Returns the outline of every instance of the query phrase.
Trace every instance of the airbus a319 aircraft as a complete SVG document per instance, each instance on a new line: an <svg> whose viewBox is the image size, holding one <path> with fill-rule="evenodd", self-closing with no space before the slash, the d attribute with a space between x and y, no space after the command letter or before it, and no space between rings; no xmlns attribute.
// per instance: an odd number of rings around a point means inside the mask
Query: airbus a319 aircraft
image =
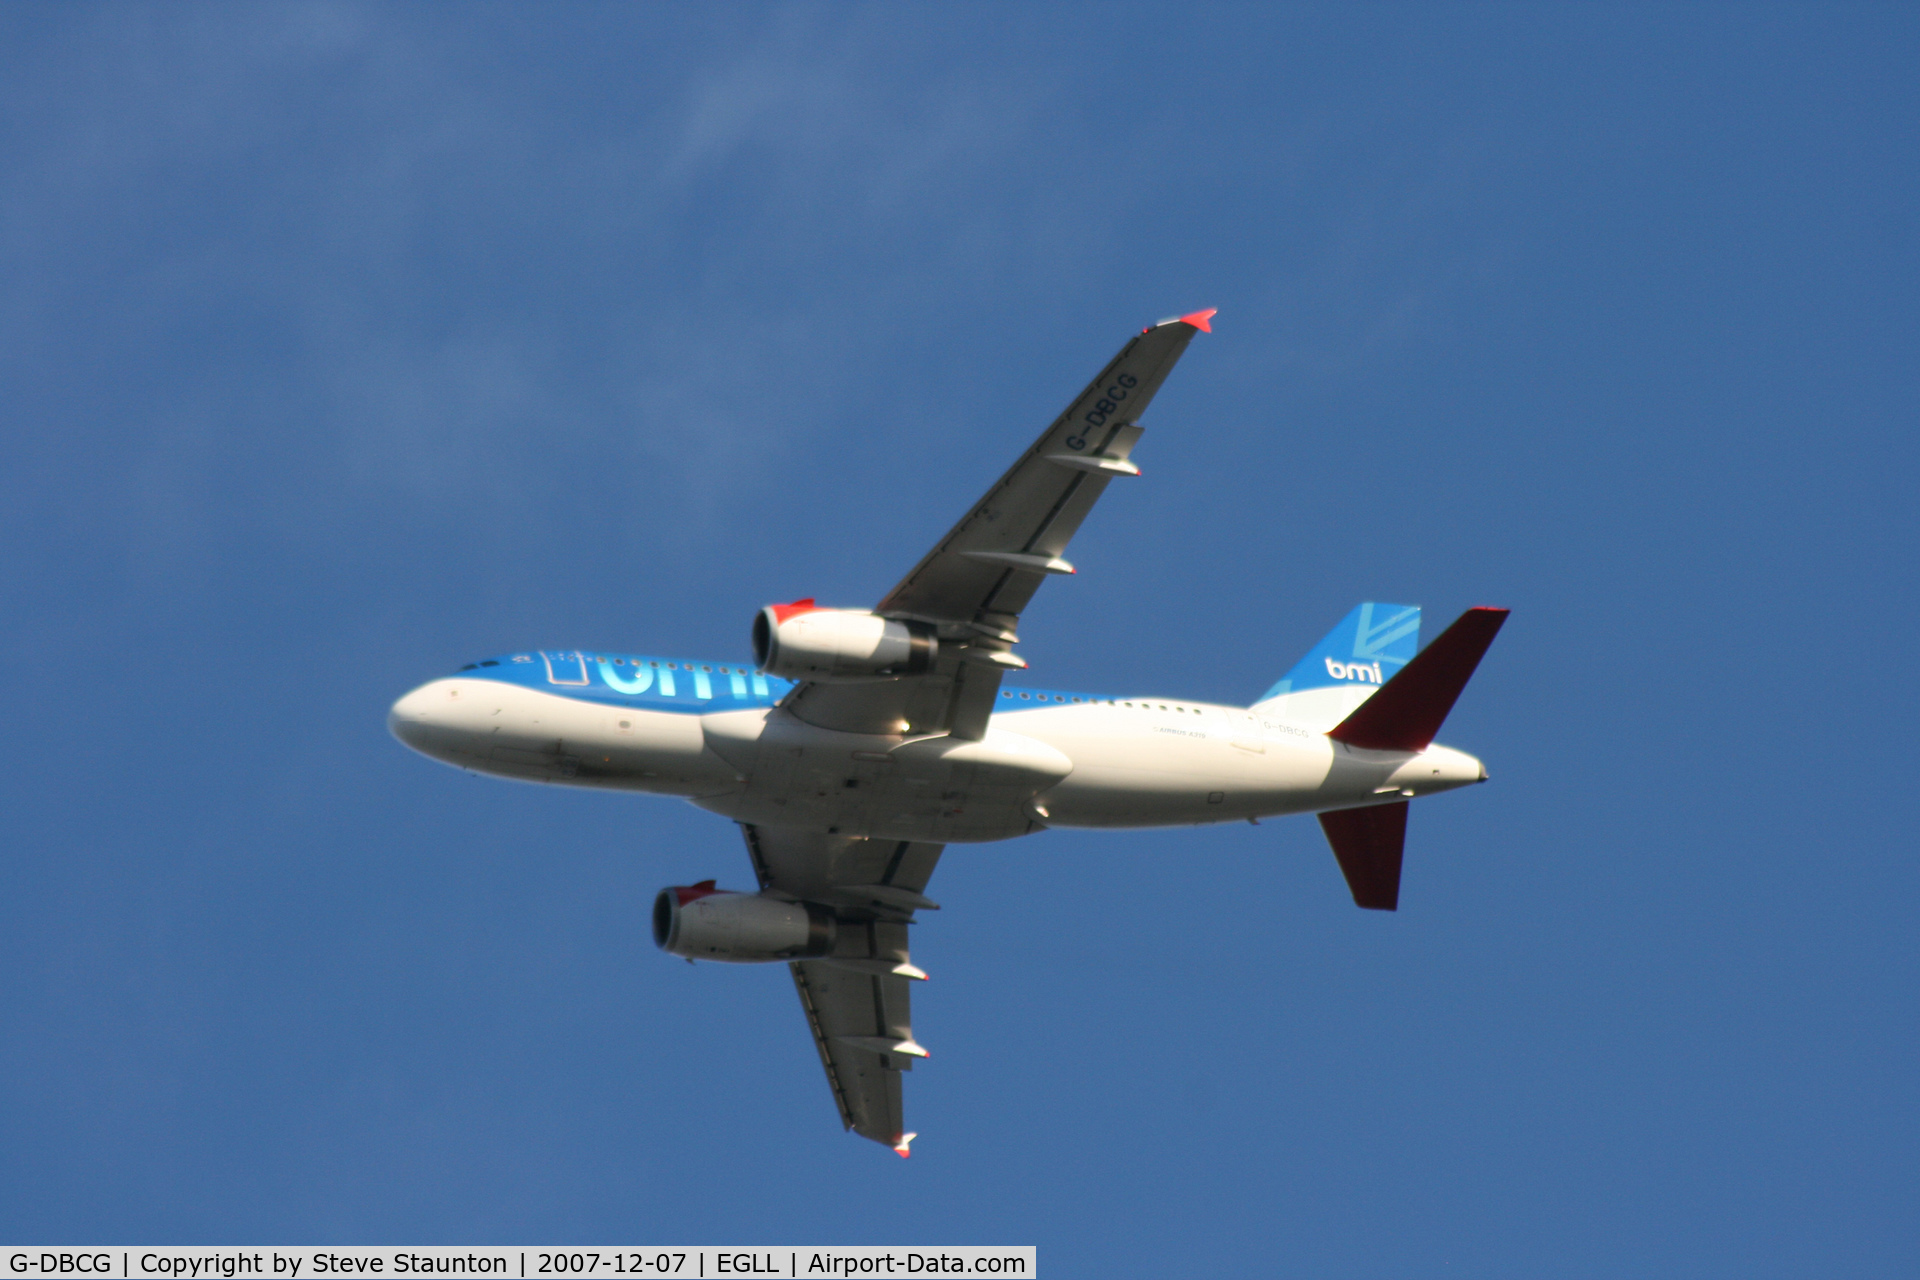
<svg viewBox="0 0 1920 1280"><path fill-rule="evenodd" d="M1027 664L1015 652L1022 615L1043 580L1075 571L1064 557L1070 540L1111 481L1141 474L1132 459L1148 404L1195 334L1210 331L1210 309L1143 329L909 574L871 609L826 608L809 598L765 607L752 622L753 662L694 660L586 649L532 650L477 662L407 693L390 710L391 731L410 748L459 768L536 782L681 796L740 825L758 888L750 893L719 889L714 879L663 889L652 906L653 937L664 951L690 959L788 965L844 1127L909 1155L901 1075L928 1054L911 1032L909 985L928 976L910 962L909 933L945 845L1008 839L1056 827L1137 828L1202 824L1316 812L1358 906L1396 909L1409 800L1487 780L1480 761L1433 739L1508 611L1472 608L1420 651L1418 607L1365 602L1250 707L1221 706L1170 696L1121 695L1003 685Z"/></svg>

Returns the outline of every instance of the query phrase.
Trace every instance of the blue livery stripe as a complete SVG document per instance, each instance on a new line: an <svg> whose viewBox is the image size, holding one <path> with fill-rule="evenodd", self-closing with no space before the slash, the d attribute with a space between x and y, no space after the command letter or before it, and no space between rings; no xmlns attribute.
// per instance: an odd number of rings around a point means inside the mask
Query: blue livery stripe
<svg viewBox="0 0 1920 1280"><path fill-rule="evenodd" d="M577 700L685 714L774 706L797 682L763 674L749 664L704 662L584 650L553 650L509 655L468 664L455 674L463 677L495 680ZM1150 704L1143 699L1091 693L1003 687L996 702L995 712L1037 709L1046 706Z"/></svg>
<svg viewBox="0 0 1920 1280"><path fill-rule="evenodd" d="M458 674L468 678L491 679L589 702L688 714L772 706L794 686L794 682L762 674L746 663L714 663L585 650L560 650L515 654L466 665Z"/></svg>

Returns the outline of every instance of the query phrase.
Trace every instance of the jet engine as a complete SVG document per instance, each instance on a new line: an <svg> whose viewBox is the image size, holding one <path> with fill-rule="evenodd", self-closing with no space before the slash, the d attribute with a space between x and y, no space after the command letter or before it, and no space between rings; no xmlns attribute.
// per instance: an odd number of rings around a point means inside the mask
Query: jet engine
<svg viewBox="0 0 1920 1280"><path fill-rule="evenodd" d="M668 953L688 958L743 963L771 962L826 954L835 943L836 919L826 908L753 894L717 890L714 880L695 885L670 887L661 891L654 904L652 922L655 943Z"/></svg>
<svg viewBox="0 0 1920 1280"><path fill-rule="evenodd" d="M752 639L756 662L763 671L782 678L826 682L847 682L896 678L922 673L932 667L939 645L931 626L888 619L866 612L817 608L811 599L765 608L755 619Z"/></svg>

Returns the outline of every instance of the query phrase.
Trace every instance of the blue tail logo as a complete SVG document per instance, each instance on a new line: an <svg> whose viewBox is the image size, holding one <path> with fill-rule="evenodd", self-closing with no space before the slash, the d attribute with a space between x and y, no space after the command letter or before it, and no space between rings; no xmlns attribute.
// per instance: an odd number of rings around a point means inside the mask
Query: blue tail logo
<svg viewBox="0 0 1920 1280"><path fill-rule="evenodd" d="M1364 684L1376 686L1386 682L1415 655L1418 647L1420 607L1370 602L1357 605L1332 631L1257 701L1263 702L1293 692L1342 685Z"/></svg>

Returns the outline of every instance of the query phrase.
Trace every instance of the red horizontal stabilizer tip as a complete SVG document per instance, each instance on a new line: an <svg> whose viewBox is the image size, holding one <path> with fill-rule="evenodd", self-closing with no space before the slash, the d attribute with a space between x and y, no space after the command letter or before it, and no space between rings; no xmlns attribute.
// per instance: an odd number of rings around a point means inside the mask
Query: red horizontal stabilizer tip
<svg viewBox="0 0 1920 1280"><path fill-rule="evenodd" d="M1428 747L1508 615L1504 608L1476 607L1467 611L1328 734L1331 738L1356 748L1418 752Z"/></svg>
<svg viewBox="0 0 1920 1280"><path fill-rule="evenodd" d="M1210 321L1212 317L1217 314L1217 308L1211 308L1180 317L1181 321L1190 325L1202 332L1211 333Z"/></svg>
<svg viewBox="0 0 1920 1280"><path fill-rule="evenodd" d="M1363 908L1392 911L1397 909L1409 802L1404 800L1389 804L1323 813L1317 815L1357 905Z"/></svg>

